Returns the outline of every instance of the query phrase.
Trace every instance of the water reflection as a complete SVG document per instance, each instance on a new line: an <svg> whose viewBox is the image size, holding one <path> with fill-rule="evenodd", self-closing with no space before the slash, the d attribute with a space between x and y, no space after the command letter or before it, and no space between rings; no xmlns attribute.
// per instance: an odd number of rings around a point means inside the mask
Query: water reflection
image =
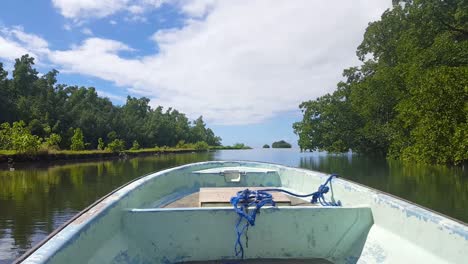
<svg viewBox="0 0 468 264"><path fill-rule="evenodd" d="M121 185L139 176L166 168L183 164L213 159L213 153L201 153L199 154L191 154L152 156L127 160L112 160L96 162L77 163L36 168L30 164L23 168L17 168L13 171L6 170L0 171L0 263L8 263L44 238L56 228L69 219L78 212L104 195Z"/></svg>
<svg viewBox="0 0 468 264"><path fill-rule="evenodd" d="M253 160L277 163L331 173L335 172L349 179L404 198L468 223L468 173L460 168L453 168L441 166L423 166L407 164L375 157L366 157L348 154L342 155L329 155L325 153L301 153L295 150L259 149L255 150L224 151L205 153L152 156L123 160L114 160L66 164L23 164L14 171L0 170L0 263L8 263L44 238L44 237L85 207L117 187L135 178L151 172L187 163L211 160Z"/></svg>
<svg viewBox="0 0 468 264"><path fill-rule="evenodd" d="M368 157L349 153L345 154L333 155L322 152L306 153L301 153L294 149L272 150L259 149L248 151L235 151L220 153L217 157L224 160L234 159L255 160L277 163L330 173L337 173L345 178L400 197L468 223L468 171L462 167L418 165L389 160L381 157Z"/></svg>
<svg viewBox="0 0 468 264"><path fill-rule="evenodd" d="M467 172L460 167L432 166L411 164L379 158L372 158L355 155L331 155L329 156L319 156L301 157L299 166L305 168L331 173L337 173L348 179L397 196L419 204L457 219L468 222L468 210L466 210L468 203L468 177Z"/></svg>

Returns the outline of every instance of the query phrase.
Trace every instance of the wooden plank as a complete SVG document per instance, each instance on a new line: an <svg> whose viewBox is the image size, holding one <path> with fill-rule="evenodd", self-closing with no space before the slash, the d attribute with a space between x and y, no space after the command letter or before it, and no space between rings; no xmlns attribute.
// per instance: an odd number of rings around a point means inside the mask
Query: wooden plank
<svg viewBox="0 0 468 264"><path fill-rule="evenodd" d="M222 188L200 188L199 197L199 207L210 206L223 206L230 205L230 200L232 197L237 195L237 192L247 189L254 190L265 189L265 187L224 187ZM283 193L279 192L271 192L273 200L279 205L290 205L291 201L287 195Z"/></svg>
<svg viewBox="0 0 468 264"><path fill-rule="evenodd" d="M165 208L195 208L199 207L199 192L196 192L181 198L170 203L162 207Z"/></svg>
<svg viewBox="0 0 468 264"><path fill-rule="evenodd" d="M194 193L181 198L166 205L162 208L185 208L208 207L229 207L232 205L228 202L216 203L217 202L211 203L204 203L201 205L199 197L199 192ZM304 200L293 196L286 195L289 199L289 201L283 202L277 202L277 206L316 206L315 204L311 204L308 200Z"/></svg>

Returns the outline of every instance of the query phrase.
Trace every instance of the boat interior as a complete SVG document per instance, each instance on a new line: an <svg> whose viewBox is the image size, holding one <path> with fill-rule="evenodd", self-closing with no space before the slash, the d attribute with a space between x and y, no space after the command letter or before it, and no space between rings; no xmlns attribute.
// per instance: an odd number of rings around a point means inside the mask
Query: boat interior
<svg viewBox="0 0 468 264"><path fill-rule="evenodd" d="M450 263L462 256L463 246L468 246L468 235L453 234L457 223L449 223L442 227L437 215L362 186L340 179L333 179L329 192L325 196L328 201L341 200L342 206L326 206L311 203L309 198L298 198L282 193L272 193L276 206L262 206L254 225L247 228L241 239L244 251L244 258L235 255L236 227L239 218L229 201L239 191L247 188L253 190L276 187L300 194L313 193L329 177L325 174L277 165L253 162L204 162L158 172L139 179L114 192L82 214L59 232L59 237L53 237L27 260L44 260L48 263L263 263L405 263L409 260L427 259L429 263ZM453 241L464 242L449 249L440 250L441 242ZM427 230L437 232L438 240L428 239Z"/></svg>

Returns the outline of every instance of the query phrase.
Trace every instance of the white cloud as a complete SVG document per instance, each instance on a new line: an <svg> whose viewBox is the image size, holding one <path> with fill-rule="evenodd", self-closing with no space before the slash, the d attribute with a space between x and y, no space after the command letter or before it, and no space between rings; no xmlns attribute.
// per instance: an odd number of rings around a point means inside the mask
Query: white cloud
<svg viewBox="0 0 468 264"><path fill-rule="evenodd" d="M70 50L55 52L51 59L68 70L101 78L129 88L130 91L151 97L154 104L176 107L193 117L200 114L214 123L241 124L260 122L281 112L297 109L298 104L302 101L315 98L333 90L341 77L342 70L357 63L355 52L368 22L376 19L391 3L387 1L336 1L332 2L314 1L276 1L274 5L268 0L224 1L184 1L180 9L191 17L205 16L203 19L188 19L183 28L159 31L153 37L160 50L159 54L131 60L118 54L130 48L124 44L113 40L89 39L80 46Z"/></svg>
<svg viewBox="0 0 468 264"><path fill-rule="evenodd" d="M133 14L142 14L144 12L144 8L142 6L136 5L132 5L128 7L129 12L131 12Z"/></svg>
<svg viewBox="0 0 468 264"><path fill-rule="evenodd" d="M120 10L124 9L129 1L127 0L98 0L100 1L92 0L52 0L53 5L57 8L64 17L71 18L96 17L104 17L114 13Z"/></svg>
<svg viewBox="0 0 468 264"><path fill-rule="evenodd" d="M111 25L115 25L118 23L114 20L110 20L109 22Z"/></svg>
<svg viewBox="0 0 468 264"><path fill-rule="evenodd" d="M217 2L216 0L207 0L203 1L199 0L185 0L187 1L182 1L180 2L181 6L181 10L185 13L193 17L201 17L207 14L214 6Z"/></svg>
<svg viewBox="0 0 468 264"><path fill-rule="evenodd" d="M21 27L15 27L17 28L13 28L10 32L24 45L29 48L40 51L41 52L47 52L48 50L48 45L47 41L37 35L25 33Z"/></svg>
<svg viewBox="0 0 468 264"><path fill-rule="evenodd" d="M368 22L377 19L383 11L391 6L390 0L368 0L346 1L279 0L274 2L266 0L207 1L197 0L178 0L178 8L188 16L183 27L158 31L152 37L159 49L159 53L143 57L131 56L133 51L129 46L117 40L90 38L82 43L67 50L51 51L47 53L49 60L59 67L61 71L72 72L95 77L110 81L132 93L150 97L154 105L172 106L186 113L192 118L202 114L207 121L222 124L240 124L257 123L274 116L281 112L295 110L302 101L313 99L333 90L341 77L342 69L358 64L355 53ZM0 35L0 54L21 53L28 48L15 34L16 40ZM86 8L71 7L62 12L70 17L86 16ZM33 50L47 50L47 46L37 40ZM53 0L57 2L76 4L81 1ZM125 5L124 9L129 6L129 1L116 1ZM137 3L155 4L146 0L141 0ZM10 46L1 44L5 39Z"/></svg>
<svg viewBox="0 0 468 264"><path fill-rule="evenodd" d="M141 14L149 10L159 7L164 1L162 0L51 0L54 6L64 17L77 20L82 19L95 17L96 18L101 18L123 11L127 11L133 14Z"/></svg>
<svg viewBox="0 0 468 264"><path fill-rule="evenodd" d="M16 26L11 28L7 27L0 27L0 58L12 61L17 58L18 58L27 53L39 60L45 57L49 52L48 44L46 40L38 36L33 34L25 33L22 27Z"/></svg>
<svg viewBox="0 0 468 264"><path fill-rule="evenodd" d="M134 51L130 47L120 42L112 40L108 40L97 38L88 38L81 46L75 47L70 50L62 51L55 51L51 53L49 57L52 62L62 67L61 71L65 72L78 73L90 76L94 76L103 79L112 81L121 86L132 86L131 80L138 81L139 75L134 75L134 70L143 68L143 64L137 60L129 60L120 58L118 53L124 51Z"/></svg>
<svg viewBox="0 0 468 264"><path fill-rule="evenodd" d="M28 50L22 47L23 46L19 43L14 41L12 41L1 36L0 37L0 58L3 58L9 60L14 60L14 59L19 57L24 54L28 53Z"/></svg>
<svg viewBox="0 0 468 264"><path fill-rule="evenodd" d="M93 34L92 30L88 28L84 28L80 31L84 34L90 36L94 35Z"/></svg>

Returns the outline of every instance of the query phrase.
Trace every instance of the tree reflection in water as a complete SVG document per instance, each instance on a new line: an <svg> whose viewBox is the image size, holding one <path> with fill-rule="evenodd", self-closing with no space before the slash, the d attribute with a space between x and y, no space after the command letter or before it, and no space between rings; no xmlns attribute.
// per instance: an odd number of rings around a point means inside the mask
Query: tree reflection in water
<svg viewBox="0 0 468 264"><path fill-rule="evenodd" d="M377 157L368 157L350 154L334 155L323 153L301 153L296 149L255 149L253 150L228 150L213 152L140 157L131 159L61 164L23 164L14 171L0 170L0 263L8 263L23 253L77 213L101 197L127 182L148 173L183 164L211 160L253 160L277 163L331 173L338 173L345 178L395 195L468 223L468 173L460 167L429 166L408 164Z"/></svg>

